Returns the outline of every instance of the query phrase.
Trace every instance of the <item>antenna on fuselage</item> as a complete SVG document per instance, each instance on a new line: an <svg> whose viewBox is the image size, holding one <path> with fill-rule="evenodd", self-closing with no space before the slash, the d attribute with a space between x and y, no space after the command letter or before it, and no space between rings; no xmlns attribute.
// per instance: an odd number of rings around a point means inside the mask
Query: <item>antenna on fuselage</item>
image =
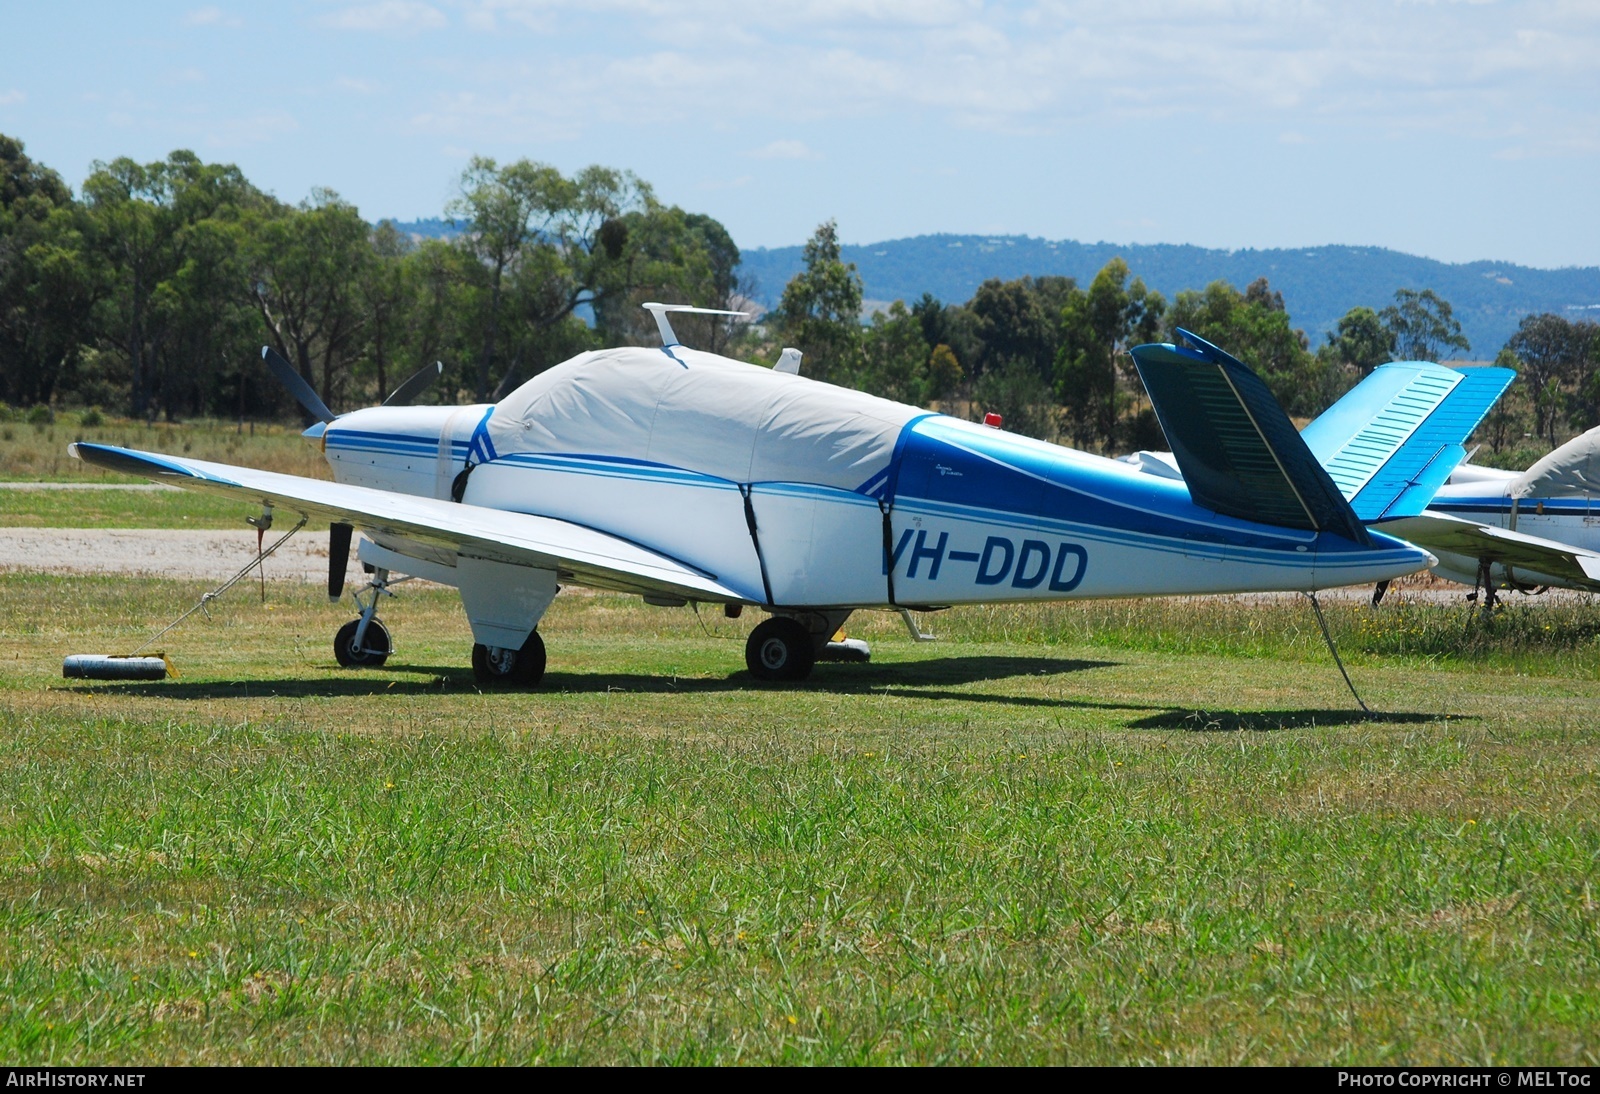
<svg viewBox="0 0 1600 1094"><path fill-rule="evenodd" d="M648 302L640 306L651 312L658 327L664 348L681 345L667 317L668 313L684 313L727 316L744 318L748 317L748 313L737 311L703 308L697 306Z"/></svg>

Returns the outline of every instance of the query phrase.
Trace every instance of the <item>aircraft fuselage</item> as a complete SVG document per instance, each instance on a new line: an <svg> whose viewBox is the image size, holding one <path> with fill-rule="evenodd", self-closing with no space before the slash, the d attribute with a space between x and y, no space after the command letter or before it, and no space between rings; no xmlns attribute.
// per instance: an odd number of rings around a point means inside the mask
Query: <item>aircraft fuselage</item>
<svg viewBox="0 0 1600 1094"><path fill-rule="evenodd" d="M477 506L556 517L634 541L707 572L754 603L781 607L848 608L1180 594L1304 590L1382 580L1427 567L1428 552L1378 534L1367 547L1337 535L1272 526L1215 514L1194 504L1183 481L1149 476L1126 464L941 415L910 412L888 465L852 489L801 481L736 481L684 466L590 453L497 450L486 427L496 408L482 405L456 408L372 408L342 416L323 433L324 450L338 481L447 500L470 465L458 500Z"/></svg>

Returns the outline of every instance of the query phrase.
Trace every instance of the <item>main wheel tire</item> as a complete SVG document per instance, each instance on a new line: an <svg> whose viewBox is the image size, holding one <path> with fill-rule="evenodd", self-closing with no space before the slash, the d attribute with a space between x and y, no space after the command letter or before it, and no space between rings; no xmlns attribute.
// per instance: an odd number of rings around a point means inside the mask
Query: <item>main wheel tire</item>
<svg viewBox="0 0 1600 1094"><path fill-rule="evenodd" d="M546 652L542 637L534 630L519 650L475 644L472 651L472 665L475 678L479 685L487 687L534 687L541 681L546 665Z"/></svg>
<svg viewBox="0 0 1600 1094"><path fill-rule="evenodd" d="M790 682L803 680L811 673L815 660L815 650L810 634L801 624L790 618L778 616L767 620L754 629L747 643L746 658L749 671L759 680Z"/></svg>
<svg viewBox="0 0 1600 1094"><path fill-rule="evenodd" d="M357 648L355 638L361 622L359 618L350 621L340 628L334 641L334 651L338 664L345 668L380 668L386 661L392 649L390 636L385 626L377 619L371 620L364 635L362 647Z"/></svg>

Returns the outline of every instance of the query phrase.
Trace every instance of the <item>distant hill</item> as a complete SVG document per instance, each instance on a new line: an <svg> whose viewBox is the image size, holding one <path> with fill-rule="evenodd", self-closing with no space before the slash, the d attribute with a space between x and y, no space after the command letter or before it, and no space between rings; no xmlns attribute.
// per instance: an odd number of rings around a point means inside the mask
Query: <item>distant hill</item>
<svg viewBox="0 0 1600 1094"><path fill-rule="evenodd" d="M869 302L914 301L927 291L948 304L965 302L984 279L1053 274L1072 276L1084 287L1111 257L1123 256L1134 274L1170 299L1179 291L1222 279L1241 289L1262 275L1282 294L1293 323L1311 335L1315 346L1351 307L1364 305L1378 310L1392 302L1396 288L1431 288L1450 303L1473 347L1468 359L1492 359L1525 314L1550 311L1572 318L1600 318L1600 266L1546 270L1488 261L1450 264L1375 247L1329 246L1314 248L1228 251L1173 244L1138 245L1090 244L1015 236L930 235L843 248L843 257L858 266ZM743 270L757 280L755 298L770 308L789 279L801 268L801 246L743 251Z"/></svg>
<svg viewBox="0 0 1600 1094"><path fill-rule="evenodd" d="M454 220L434 217L405 222L393 221L396 230L415 239L434 238L449 239L461 234L464 229Z"/></svg>
<svg viewBox="0 0 1600 1094"><path fill-rule="evenodd" d="M1128 245L1047 240L1022 236L985 236L940 234L843 247L843 257L859 267L870 308L901 299L911 303L927 291L946 303L966 302L984 279L1054 274L1074 277L1084 287L1112 257L1123 256L1134 274L1170 299L1178 292L1222 279L1241 289L1262 275L1282 294L1293 322L1318 342L1351 307L1364 305L1377 310L1391 304L1396 288L1432 289L1450 302L1472 346L1469 359L1492 359L1526 314L1550 311L1572 318L1600 319L1600 267L1538 269L1491 261L1451 264L1381 248L1334 245L1306 249L1224 250L1172 244ZM800 270L802 246L742 251L743 271L756 280L755 300L771 308L788 280ZM417 238L450 238L463 230L443 217L396 223L396 228Z"/></svg>

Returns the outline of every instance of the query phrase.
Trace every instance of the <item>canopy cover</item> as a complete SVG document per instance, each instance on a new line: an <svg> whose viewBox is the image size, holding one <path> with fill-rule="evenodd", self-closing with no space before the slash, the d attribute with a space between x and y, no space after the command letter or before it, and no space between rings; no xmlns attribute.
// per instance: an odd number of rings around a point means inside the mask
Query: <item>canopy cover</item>
<svg viewBox="0 0 1600 1094"><path fill-rule="evenodd" d="M522 452L584 455L633 460L681 468L735 482L801 482L866 492L888 466L903 426L928 412L871 395L674 345L668 349L626 348L588 352L541 373L499 402L486 426L497 455Z"/></svg>
<svg viewBox="0 0 1600 1094"><path fill-rule="evenodd" d="M1535 497L1584 497L1600 494L1600 428L1595 428L1573 439L1540 459L1510 485L1509 496L1516 498Z"/></svg>

